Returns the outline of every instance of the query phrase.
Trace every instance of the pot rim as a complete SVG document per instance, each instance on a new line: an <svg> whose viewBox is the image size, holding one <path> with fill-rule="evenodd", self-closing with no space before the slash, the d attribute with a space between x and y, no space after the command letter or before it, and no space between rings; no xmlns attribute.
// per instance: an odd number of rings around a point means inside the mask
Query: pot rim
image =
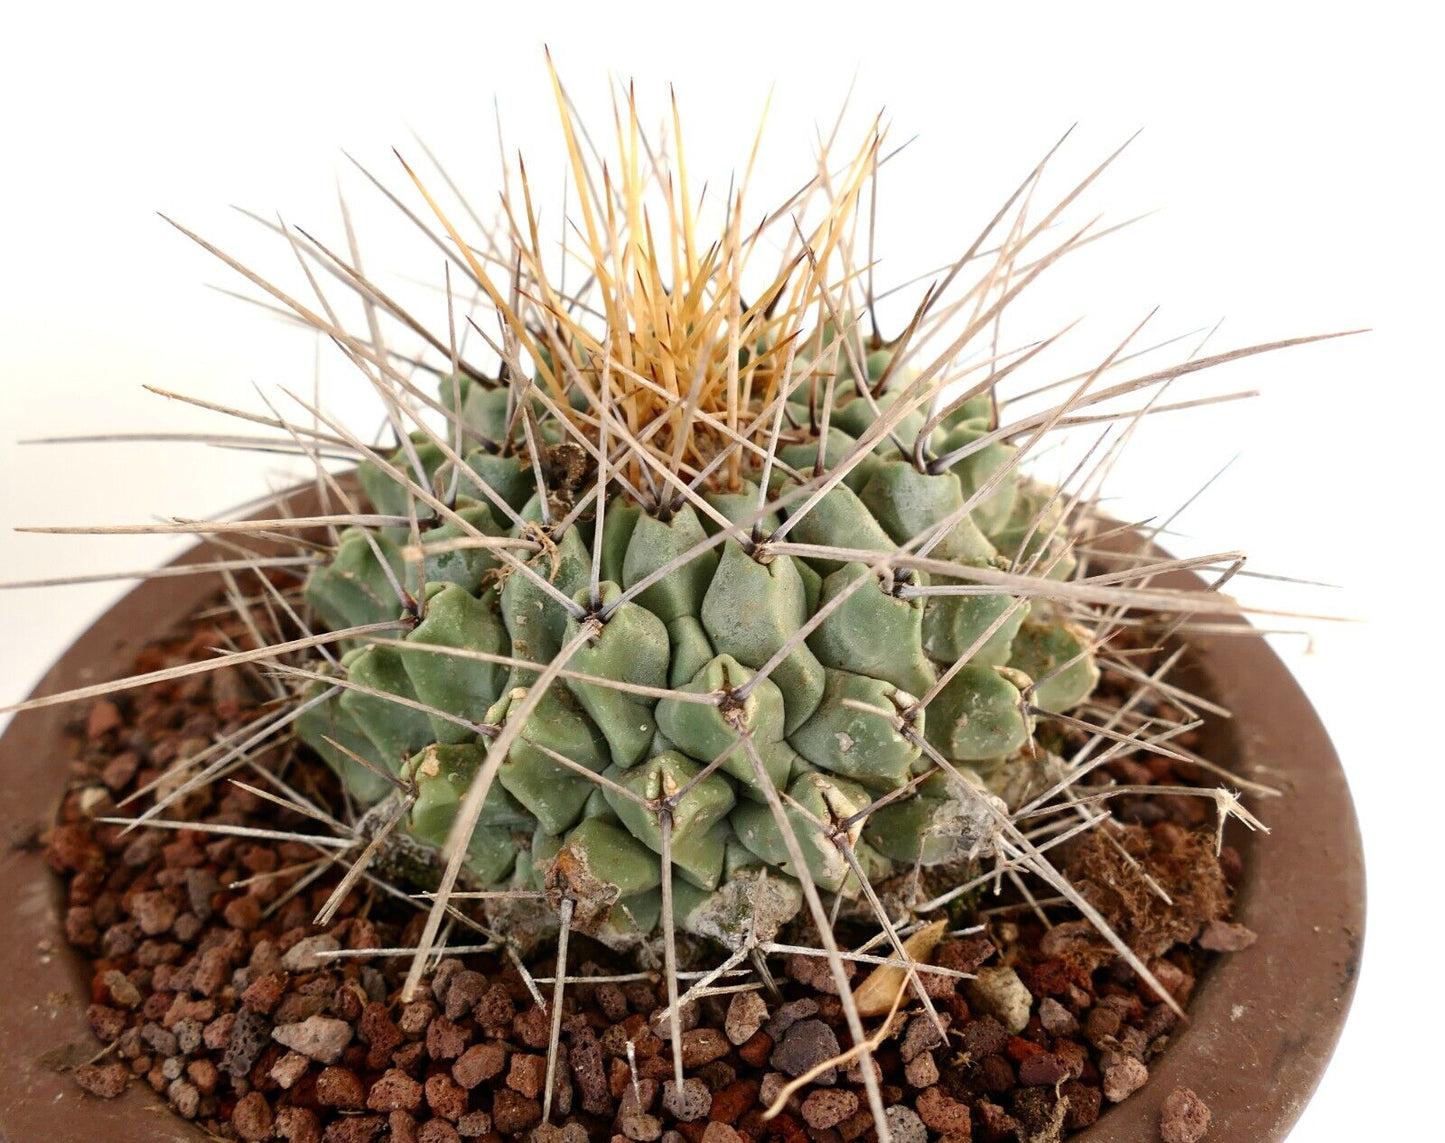
<svg viewBox="0 0 1445 1143"><path fill-rule="evenodd" d="M1230 710L1236 771L1284 792L1259 808L1271 834L1234 837L1245 863L1233 917L1259 934L1253 947L1219 958L1200 979L1174 1043L1151 1062L1149 1082L1073 1140L1157 1139L1162 1103L1176 1087L1190 1088L1210 1107L1212 1143L1276 1143L1287 1135L1315 1090L1335 1047L1352 999L1363 947L1365 884L1362 844L1345 775L1325 729L1297 682L1262 636L1209 634L1191 638L1191 655L1212 696ZM75 710L63 705L17 714L0 740L0 828L9 843L0 859L0 925L11 938L0 945L0 977L27 981L27 993L0 1006L0 1140L54 1139L61 1123L67 1138L104 1137L108 1143L200 1143L210 1137L175 1113L145 1085L133 1082L115 1101L87 1097L59 1066L86 1062L101 1053L85 1017L90 975L87 959L70 948L62 935L63 887L33 840L49 828L69 777L61 732ZM188 617L222 583L216 574L145 581L119 600L60 657L32 692L33 698L127 673L138 651ZM1193 573L1176 573L1157 582L1174 588L1203 586ZM211 554L204 540L169 565L197 563ZM297 502L315 494L302 487Z"/></svg>

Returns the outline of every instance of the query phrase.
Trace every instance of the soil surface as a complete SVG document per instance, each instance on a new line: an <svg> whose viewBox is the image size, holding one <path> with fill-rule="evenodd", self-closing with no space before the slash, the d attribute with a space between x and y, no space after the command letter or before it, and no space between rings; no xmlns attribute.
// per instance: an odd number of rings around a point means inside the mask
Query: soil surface
<svg viewBox="0 0 1445 1143"><path fill-rule="evenodd" d="M102 1048L74 1077L95 1098L115 1097L130 1083L147 1083L216 1138L320 1143L588 1142L825 1143L877 1139L857 1061L838 1063L785 1095L786 1084L830 1060L850 1041L827 963L807 956L772 957L777 996L740 977L744 989L706 998L682 1012L683 1086L676 1086L662 980L583 937L573 937L567 973L599 980L567 987L548 1124L543 1122L550 1018L515 962L491 953L441 961L422 999L399 1001L409 958L364 952L415 945L424 916L416 904L363 885L324 928L311 922L346 869L334 852L303 841L257 840L184 828L127 830L95 819L138 814L177 782L164 771L264 714L265 679L231 668L97 702L72 725L73 780L47 844L50 863L65 880L64 934L91 962L88 1017ZM1167 1047L1178 1018L1075 913L1050 905L1047 926L1029 903L1007 896L981 898L980 931L944 938L932 963L971 976L923 975L938 1022L911 996L888 1026L874 1055L892 1136L899 1143L1045 1143L1087 1127L1147 1081L1151 1059ZM1254 935L1226 919L1240 859L1228 846L1216 857L1212 800L1140 793L1110 802L1116 821L1059 850L1055 859L1183 1007L1211 956L1245 947ZM166 819L335 836L318 823L223 779L187 793ZM256 757L257 766L321 806L338 806L340 794L328 769L284 740ZM201 658L246 632L220 620L202 620L147 651L135 665L141 672ZM1137 756L1102 765L1088 782L1175 786L1201 782L1193 765ZM1209 1110L1191 1091L1171 1092L1159 1130L1166 1143L1195 1143L1208 1128ZM263 790L270 781L254 767L229 776ZM534 978L554 975L547 960L527 965ZM1123 702L1105 681L1095 702ZM450 943L483 943L457 926Z"/></svg>

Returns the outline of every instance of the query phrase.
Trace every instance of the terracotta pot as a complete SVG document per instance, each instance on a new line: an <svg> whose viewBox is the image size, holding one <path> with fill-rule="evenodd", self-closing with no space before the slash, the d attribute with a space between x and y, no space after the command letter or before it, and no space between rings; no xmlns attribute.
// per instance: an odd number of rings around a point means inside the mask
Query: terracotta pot
<svg viewBox="0 0 1445 1143"><path fill-rule="evenodd" d="M1077 1138L1083 1143L1157 1140L1161 1103L1178 1086L1190 1087L1212 1110L1209 1143L1272 1143L1286 1136L1317 1084L1338 1038L1353 992L1364 935L1364 869L1359 834L1345 778L1330 741L1308 701L1277 656L1259 638L1215 636L1197 638L1193 684L1235 712L1233 722L1216 721L1212 753L1241 774L1284 790L1285 796L1256 806L1273 831L1267 836L1239 835L1245 870L1236 916L1260 936L1251 949L1223 957L1202 978L1175 1043L1153 1063L1147 1085ZM0 826L6 843L0 869L0 976L10 988L0 1008L0 1143L58 1139L96 1139L111 1143L200 1143L206 1136L178 1117L141 1082L112 1102L87 1097L59 1067L84 1062L100 1050L84 1018L91 970L63 939L61 885L33 840L49 826L68 777L61 729L77 708L61 705L16 716L0 743ZM70 648L35 689L41 695L122 676L147 642L168 632L220 587L215 577L147 581L124 598ZM1159 581L1175 587L1201 586L1196 577L1183 575ZM176 562L212 559L198 547Z"/></svg>

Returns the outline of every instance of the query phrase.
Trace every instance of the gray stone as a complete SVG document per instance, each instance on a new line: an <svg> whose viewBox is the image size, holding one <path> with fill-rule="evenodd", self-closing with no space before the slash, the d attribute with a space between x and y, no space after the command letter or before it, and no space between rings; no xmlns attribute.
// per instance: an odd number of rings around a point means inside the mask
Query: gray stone
<svg viewBox="0 0 1445 1143"><path fill-rule="evenodd" d="M901 1105L886 1108L884 1115L892 1138L893 1143L928 1143L928 1131L921 1119L912 1109Z"/></svg>
<svg viewBox="0 0 1445 1143"><path fill-rule="evenodd" d="M978 968L976 978L966 983L967 1000L977 1008L994 1016L1010 1032L1017 1034L1027 1025L1033 1001L1032 995L1011 966L989 966Z"/></svg>
<svg viewBox="0 0 1445 1143"><path fill-rule="evenodd" d="M340 945L336 938L328 935L320 935L303 939L290 948L281 958L281 967L291 973L313 972L331 962L318 957L316 953L336 951L340 949Z"/></svg>
<svg viewBox="0 0 1445 1143"><path fill-rule="evenodd" d="M1106 1098L1115 1103L1121 1102L1140 1088L1148 1080L1148 1071L1145 1065L1134 1057L1125 1055L1120 1057L1113 1065L1106 1068L1103 1073L1103 1091Z"/></svg>
<svg viewBox="0 0 1445 1143"><path fill-rule="evenodd" d="M767 1006L761 995L757 991L738 992L732 997L726 1014L724 1030L730 1042L735 1046L743 1044L759 1030L768 1016Z"/></svg>
<svg viewBox="0 0 1445 1143"><path fill-rule="evenodd" d="M335 1064L352 1038L352 1026L343 1020L316 1015L300 1022L276 1027L272 1032L272 1039L310 1059L326 1064Z"/></svg>
<svg viewBox="0 0 1445 1143"><path fill-rule="evenodd" d="M712 1095L703 1081L696 1078L686 1078L679 1089L673 1080L666 1080L663 1087L662 1107L680 1121L691 1122L704 1118L711 1108Z"/></svg>
<svg viewBox="0 0 1445 1143"><path fill-rule="evenodd" d="M839 1042L832 1028L819 1019L805 1019L790 1027L770 1058L772 1066L794 1078L808 1072L841 1052ZM823 1087L836 1082L836 1068L830 1068L814 1078L813 1082Z"/></svg>

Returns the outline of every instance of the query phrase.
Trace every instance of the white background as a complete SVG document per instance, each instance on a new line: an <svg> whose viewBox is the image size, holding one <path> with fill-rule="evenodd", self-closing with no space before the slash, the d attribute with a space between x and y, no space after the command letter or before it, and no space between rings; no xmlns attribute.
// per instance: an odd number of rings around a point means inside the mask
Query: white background
<svg viewBox="0 0 1445 1143"><path fill-rule="evenodd" d="M1226 319L1210 348L1367 325L1373 333L1232 366L1214 390L1261 387L1263 397L1221 410L1161 418L1140 437L1114 487L1121 516L1168 513L1232 456L1240 459L1178 523L1177 551L1247 549L1254 569L1341 584L1255 598L1363 620L1276 641L1322 711L1353 782L1370 862L1370 930L1355 1010L1332 1069L1293 1137L1303 1143L1401 1129L1439 1024L1439 990L1420 996L1423 927L1436 923L1434 771L1440 760L1437 708L1441 258L1437 30L1422 23L1426 5L1032 5L812 5L804 16L783 3L548 5L549 21L486 5L27 5L6 15L0 77L0 580L155 565L182 546L152 539L15 536L13 525L121 523L217 513L287 478L278 462L188 445L17 446L20 437L133 429L227 429L141 391L145 382L259 409L252 385L310 387L316 340L203 286L241 283L155 216L163 209L249 261L297 278L285 249L227 205L274 212L336 241L335 178L343 178L373 271L440 275L439 259L381 210L340 154L342 146L401 187L390 146L418 155L409 127L426 137L481 204L497 193L493 100L500 104L510 147L522 147L555 186L558 134L543 67L544 38L593 124L608 129L608 76L631 79L654 122L675 82L694 176L722 186L742 161L769 84L776 86L755 207L806 178L816 123L829 124L856 71L852 125L885 108L895 142L919 136L886 179L880 214L880 279L892 281L950 258L1066 126L1079 124L1058 165L1075 178L1139 127L1145 131L1083 206L1117 219L1160 206L1164 211L1080 256L1038 300L1040 320L1085 315L1080 351L1106 346L1159 304L1149 329L1162 337ZM0 592L0 703L14 700L125 585ZM332 388L332 407L358 407L346 392Z"/></svg>

